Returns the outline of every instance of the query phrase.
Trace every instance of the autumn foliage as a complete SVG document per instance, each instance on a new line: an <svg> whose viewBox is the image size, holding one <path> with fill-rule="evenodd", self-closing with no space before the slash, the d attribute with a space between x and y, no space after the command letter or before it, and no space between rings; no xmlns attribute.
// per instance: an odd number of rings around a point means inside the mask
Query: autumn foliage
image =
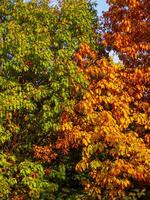
<svg viewBox="0 0 150 200"><path fill-rule="evenodd" d="M77 101L73 113L69 114L62 126L63 135L58 140L59 146L65 154L69 151L69 148L82 148L82 156L80 161L76 165L76 171L84 177L81 181L89 195L95 198L101 199L104 195L108 199L123 199L128 194L125 192L133 188L140 187L144 188L144 185L149 185L150 175L149 171L150 169L149 131L150 127L149 115L150 115L149 103L147 100L148 91L144 85L150 81L150 73L149 69L126 69L120 65L114 64L104 57L98 57L87 45L83 45L75 55L75 59L79 62L79 71L84 74L89 83L89 87L85 90L81 100ZM82 175L86 173L86 178ZM78 93L78 87L76 89Z"/></svg>
<svg viewBox="0 0 150 200"><path fill-rule="evenodd" d="M108 0L109 7L108 11L104 13L103 20L104 25L105 29L105 33L104 36L105 40L104 42L106 46L116 51L124 62L125 65L135 67L139 66L144 67L148 67L150 62L149 58L150 46L150 13L149 15L150 1L148 0Z"/></svg>
<svg viewBox="0 0 150 200"><path fill-rule="evenodd" d="M92 1L82 0L59 1L55 7L48 0L27 2L3 0L0 4L0 127L0 200L37 200L120 200L146 200L150 199L149 189L150 185L150 78L149 55L149 0L109 0L109 10L102 16L101 27ZM108 55L109 49L117 52L121 61L118 65Z"/></svg>

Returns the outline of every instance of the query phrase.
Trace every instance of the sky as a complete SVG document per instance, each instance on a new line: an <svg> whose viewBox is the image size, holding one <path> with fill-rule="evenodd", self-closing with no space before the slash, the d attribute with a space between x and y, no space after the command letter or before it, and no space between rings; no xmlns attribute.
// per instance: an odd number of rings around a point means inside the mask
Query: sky
<svg viewBox="0 0 150 200"><path fill-rule="evenodd" d="M97 4L98 4L97 7L98 14L99 16L102 15L102 11L106 11L108 9L108 5L106 4L106 0L96 0Z"/></svg>
<svg viewBox="0 0 150 200"><path fill-rule="evenodd" d="M97 7L98 15L101 16L103 11L109 10L108 9L108 3L107 5L106 0L96 0L97 4ZM113 59L115 63L118 63L120 61L116 53L113 52L115 51L111 51L109 54Z"/></svg>

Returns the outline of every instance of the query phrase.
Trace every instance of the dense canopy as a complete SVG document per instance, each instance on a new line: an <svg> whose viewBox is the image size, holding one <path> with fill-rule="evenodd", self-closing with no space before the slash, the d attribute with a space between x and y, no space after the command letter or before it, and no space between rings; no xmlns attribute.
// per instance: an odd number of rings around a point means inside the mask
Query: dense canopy
<svg viewBox="0 0 150 200"><path fill-rule="evenodd" d="M83 0L62 0L53 6L52 1L44 0L33 0L29 1L17 0L0 0L0 7L0 199L5 200L65 200L137 200L148 200L150 196L149 190L150 182L150 81L149 54L149 0L114 1L109 1L109 10L104 14L100 23L93 1ZM108 55L109 49L117 52L122 63L116 64Z"/></svg>
<svg viewBox="0 0 150 200"><path fill-rule="evenodd" d="M109 10L104 13L103 21L105 29L105 33L104 37L106 46L116 51L120 57L121 60L123 60L126 67L128 66L137 67L137 66L144 67L149 67L150 59L150 0L107 0L109 6Z"/></svg>

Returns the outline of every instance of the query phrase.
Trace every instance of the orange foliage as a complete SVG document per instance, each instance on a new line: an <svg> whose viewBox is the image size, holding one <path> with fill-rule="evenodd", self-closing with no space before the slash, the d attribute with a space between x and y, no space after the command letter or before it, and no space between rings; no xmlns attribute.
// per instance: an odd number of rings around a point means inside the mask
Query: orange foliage
<svg viewBox="0 0 150 200"><path fill-rule="evenodd" d="M24 200L25 198L25 196L24 195L20 195L18 196L14 196L13 195L12 200Z"/></svg>
<svg viewBox="0 0 150 200"><path fill-rule="evenodd" d="M51 161L56 159L57 155L53 150L52 147L51 143L49 146L42 146L44 147L38 146L34 146L33 151L34 149L34 156L40 160L42 162L52 163L51 162Z"/></svg>
<svg viewBox="0 0 150 200"><path fill-rule="evenodd" d="M103 19L106 32L104 36L106 41L104 42L106 46L111 48L119 53L121 60L123 60L126 66L141 66L148 67L150 62L149 57L150 45L149 40L150 42L150 13L149 15L150 1L148 0L108 0L109 7L108 11L104 13Z"/></svg>
<svg viewBox="0 0 150 200"><path fill-rule="evenodd" d="M123 66L112 63L104 57L99 57L86 45L82 45L79 51L75 54L75 58L78 64L80 72L84 73L85 77L89 82L89 87L85 89L83 97L81 100L77 100L73 113L63 113L63 116L61 117L62 131L57 141L57 148L67 154L70 148L82 148L82 159L76 164L76 171L81 174L87 172L89 177L81 181L89 195L100 199L104 195L109 200L118 198L121 199L125 196L125 190L134 187L134 180L139 184L150 184L150 153L149 144L150 116L149 95L150 93L148 85L150 78L150 69L146 68L124 69Z"/></svg>

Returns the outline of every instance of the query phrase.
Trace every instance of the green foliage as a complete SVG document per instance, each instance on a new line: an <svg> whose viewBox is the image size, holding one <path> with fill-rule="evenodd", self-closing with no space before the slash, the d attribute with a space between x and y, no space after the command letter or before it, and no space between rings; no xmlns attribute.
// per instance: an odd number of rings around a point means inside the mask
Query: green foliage
<svg viewBox="0 0 150 200"><path fill-rule="evenodd" d="M0 199L24 198L39 199L50 199L50 195L56 197L55 193L66 179L66 170L63 162L56 162L51 166L37 163L33 157L33 145L48 145L55 142L60 127L59 118L60 114L67 106L69 110L73 104L74 100L70 100L72 88L75 83L82 84L85 88L86 84L81 73L76 74L76 63L73 59L73 55L81 43L88 43L94 48L98 39L96 31L98 25L96 13L94 9L94 5L87 1L77 1L73 0L67 1L59 1L58 6L51 6L47 0L25 2L21 0L14 1L8 0L1 0L0 3L0 141L1 157L0 164L1 168L0 183ZM44 171L47 167L52 167L52 173L47 177Z"/></svg>
<svg viewBox="0 0 150 200"><path fill-rule="evenodd" d="M33 135L38 135L38 140L45 134L52 131L58 130L58 116L62 109L62 105L69 104L68 99L70 95L71 86L75 82L84 83L82 74L76 74L75 72L76 66L72 58L73 53L79 46L81 42L89 43L94 45L95 42L93 29L95 17L89 8L89 4L85 1L79 2L72 1L62 1L60 7L49 7L46 1L38 2L32 1L28 3L23 3L22 1L10 2L12 1L1 2L1 8L0 12L1 20L1 29L0 33L2 42L0 44L1 49L0 64L2 69L0 78L1 86L1 91L0 95L1 99L0 104L2 108L2 112L1 117L3 122L7 111L12 121L16 122L15 118L13 113L17 111L17 117L21 118L21 116L26 117L28 125L37 132L37 129L42 129ZM8 133L6 137L1 139L3 143L11 138L11 133L10 128L7 131ZM24 127L26 129L18 131L28 132L28 128ZM1 132L4 133L4 126L1 127Z"/></svg>
<svg viewBox="0 0 150 200"><path fill-rule="evenodd" d="M42 165L38 163L26 160L22 162L18 163L15 157L7 154L1 154L0 157L0 174L1 172L0 178L1 182L0 183L1 184L0 191L0 195L1 199L8 199L14 195L28 191L29 192L27 196L32 198L30 199L36 199L40 198L40 194L43 192L45 193L49 191L49 192L53 192L58 190L58 186L57 184L52 182L48 182L45 178L45 173Z"/></svg>
<svg viewBox="0 0 150 200"><path fill-rule="evenodd" d="M135 200L139 199L143 196L145 196L145 189L139 190L140 189L135 189L131 192L129 192L129 195L125 197L124 196L124 200Z"/></svg>
<svg viewBox="0 0 150 200"><path fill-rule="evenodd" d="M104 189L100 195L98 186L103 183L100 180L101 176L93 175L98 181L94 181L88 171L87 167L94 172L102 168L102 174L107 174L107 170L111 167L110 162L106 162L107 160L111 161L112 157L108 156L109 148L105 146L101 145L101 141L97 141L96 137L92 140L90 136L99 131L99 127L92 127L90 123L94 124L97 120L96 116L102 120L102 116L97 115L100 108L94 108L95 115L85 115L83 106L75 103L81 102L88 98L85 109L88 113L94 101L94 95L100 95L98 90L90 88L89 80L83 72L87 70L85 66L91 64L91 78L94 88L96 83L94 80L98 79L102 80L109 73L105 57L99 65L95 53L90 50L89 46L93 49L97 51L99 56L106 55L104 47L99 45L101 41L98 18L93 1L87 0L58 0L57 5L53 6L49 0L32 0L28 1L18 0L1 0L0 3L0 199L5 200L34 200L38 199L45 200L90 200L96 198L96 192L99 193L99 198L108 200ZM138 199L150 195L140 185L135 184L138 189L127 190L125 200ZM106 95L104 89L103 84L100 84L102 95L105 96L103 108L110 113L112 109L111 105L107 103L111 100L110 96L111 92ZM120 141L120 146L114 146L119 156L127 155L124 149L124 141ZM110 80L120 76L115 74L110 74L110 78L106 84L112 90L117 90L116 83L112 85ZM114 142L115 137L120 137L120 133L117 135L114 125L110 127L115 133L112 138L108 136L108 142ZM141 125L148 119L141 113L138 118ZM96 185L90 194L89 190L90 184ZM85 91L90 91L90 90L94 91L90 97L88 92L86 97ZM136 131L136 126L133 121L131 130ZM109 124L107 123L105 131L109 133ZM90 156L85 163L84 155L90 155ZM95 66L100 66L98 75ZM112 64L110 71L115 69L115 65ZM122 104L118 105L118 113ZM117 98L117 103L123 100ZM123 119L121 123L125 123L126 119ZM122 163L121 170L125 167ZM149 141L149 135L145 138ZM95 98L96 102L100 100ZM147 73L145 78L148 79ZM80 137L81 143L78 142ZM68 122L69 118L72 120Z"/></svg>

